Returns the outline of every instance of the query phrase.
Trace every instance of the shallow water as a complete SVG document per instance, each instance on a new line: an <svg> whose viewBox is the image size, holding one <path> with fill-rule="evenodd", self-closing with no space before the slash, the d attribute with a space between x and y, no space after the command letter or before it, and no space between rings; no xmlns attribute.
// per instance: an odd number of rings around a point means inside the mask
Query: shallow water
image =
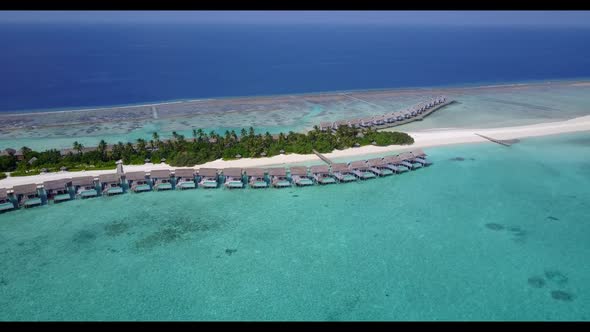
<svg viewBox="0 0 590 332"><path fill-rule="evenodd" d="M193 129L201 128L208 134L212 129L221 134L232 129L239 133L242 127L252 126L260 133L269 132L273 134L292 131L303 132L322 122L373 116L401 110L436 95L445 94L458 101L436 112L419 122L415 122L390 129L394 131L410 131L440 128L484 128L523 125L564 120L590 114L590 85L575 85L574 81L565 80L556 82L531 82L515 85L476 87L458 87L360 91L349 92L348 96L332 93L309 95L288 95L268 97L234 98L201 101L180 107L176 104L157 106L158 119L154 118L150 107L123 112L115 108L89 112L51 113L36 113L27 115L19 121L7 122L12 116L0 115L0 124L4 121L6 125L0 125L0 148L27 146L34 149L71 148L74 139L86 146L96 146L102 138L109 143L136 141L139 137L150 141L153 132L158 132L161 138L170 138L173 130L191 139Z"/></svg>
<svg viewBox="0 0 590 332"><path fill-rule="evenodd" d="M590 268L588 264L590 232L590 133L524 139L510 148L488 143L426 149L435 165L417 171L364 182L302 188L250 190L201 189L178 192L154 192L75 201L0 214L0 320L474 320L589 320L590 307Z"/></svg>

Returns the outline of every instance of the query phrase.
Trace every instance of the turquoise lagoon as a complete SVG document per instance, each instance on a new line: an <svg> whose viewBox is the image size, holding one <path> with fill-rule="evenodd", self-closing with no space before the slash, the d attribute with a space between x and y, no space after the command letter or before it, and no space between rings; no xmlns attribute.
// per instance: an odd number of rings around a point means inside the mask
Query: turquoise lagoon
<svg viewBox="0 0 590 332"><path fill-rule="evenodd" d="M364 182L290 189L230 190L225 189L155 192L75 201L0 214L0 320L454 320L588 320L590 316L590 189L590 133L573 134L525 139L510 148L488 143L442 147L425 150L436 164L416 171Z"/></svg>

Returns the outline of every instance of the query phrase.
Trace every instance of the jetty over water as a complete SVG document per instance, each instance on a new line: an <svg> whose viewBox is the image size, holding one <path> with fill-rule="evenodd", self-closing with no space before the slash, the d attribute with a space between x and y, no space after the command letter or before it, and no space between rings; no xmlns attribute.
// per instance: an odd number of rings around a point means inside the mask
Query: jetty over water
<svg viewBox="0 0 590 332"><path fill-rule="evenodd" d="M415 121L422 121L425 117L442 108L455 102L455 100L449 99L445 96L438 96L426 101L415 105L401 111L375 116L368 118L361 118L346 120L341 120L334 122L324 122L320 123L319 127L322 131L333 130L337 130L339 126L347 126L355 128L385 129L409 123Z"/></svg>
<svg viewBox="0 0 590 332"><path fill-rule="evenodd" d="M496 139L486 136L480 134L474 133L476 135L495 143L508 147L515 143L518 143L519 141L518 139L502 140Z"/></svg>
<svg viewBox="0 0 590 332"><path fill-rule="evenodd" d="M174 170L158 169L147 171L102 174L96 177L86 176L53 180L42 183L30 183L7 188L0 188L0 213L7 211L44 205L54 205L59 202L66 202L71 200L131 193L150 192L157 193L164 190L205 189L225 188L229 190L244 190L244 188L278 188L301 187L361 181L417 170L432 164L421 149L415 150L373 159L352 161L347 163L334 163L327 158L326 165L259 168L228 168L224 169L210 168L179 168Z"/></svg>

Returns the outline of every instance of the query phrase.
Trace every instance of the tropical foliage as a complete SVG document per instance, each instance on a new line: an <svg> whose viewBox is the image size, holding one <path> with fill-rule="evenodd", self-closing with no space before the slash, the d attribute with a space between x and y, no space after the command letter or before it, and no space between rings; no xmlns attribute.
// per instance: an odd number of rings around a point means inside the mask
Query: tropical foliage
<svg viewBox="0 0 590 332"><path fill-rule="evenodd" d="M173 140L161 141L157 133L153 133L151 140L138 139L135 144L119 142L110 148L103 139L95 149L86 152L83 145L74 141L71 151L63 156L58 150L50 150L39 152L23 147L24 158L19 162L15 156L0 156L0 171L13 172L13 176L37 174L45 167L48 171L59 171L61 167L67 167L69 171L89 169L113 169L117 160L122 159L125 164L143 164L146 158L156 163L163 159L172 166L192 166L221 158L225 159L268 157L284 153L311 154L314 149L322 154L335 150L372 144L383 146L395 144L412 144L414 139L405 133L377 131L369 129L358 129L342 126L333 132L320 131L317 126L306 134L291 132L273 137L270 133L256 134L253 128L242 129L239 135L234 131L227 131L222 135L213 132L207 133L200 129L193 130L191 139L187 139L182 135L172 132ZM34 156L37 159L31 162Z"/></svg>

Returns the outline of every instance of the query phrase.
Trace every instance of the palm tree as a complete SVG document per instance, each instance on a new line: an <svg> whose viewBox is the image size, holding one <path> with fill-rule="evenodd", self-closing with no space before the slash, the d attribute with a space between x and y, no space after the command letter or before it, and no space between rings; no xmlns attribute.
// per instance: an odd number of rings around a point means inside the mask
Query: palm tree
<svg viewBox="0 0 590 332"><path fill-rule="evenodd" d="M195 129L192 130L193 142L196 142L197 138L197 130Z"/></svg>
<svg viewBox="0 0 590 332"><path fill-rule="evenodd" d="M80 154L82 153L83 145L76 141L73 144L73 149L77 151L78 151L79 155Z"/></svg>
<svg viewBox="0 0 590 332"><path fill-rule="evenodd" d="M199 140L199 141L203 138L205 134L203 130L200 127L197 131L197 136Z"/></svg>
<svg viewBox="0 0 590 332"><path fill-rule="evenodd" d="M101 155L101 157L103 160L103 162L106 158L106 153L107 143L103 140L102 139L99 143L97 148Z"/></svg>
<svg viewBox="0 0 590 332"><path fill-rule="evenodd" d="M159 142L159 136L157 132L154 132L152 135L153 140L157 143Z"/></svg>

